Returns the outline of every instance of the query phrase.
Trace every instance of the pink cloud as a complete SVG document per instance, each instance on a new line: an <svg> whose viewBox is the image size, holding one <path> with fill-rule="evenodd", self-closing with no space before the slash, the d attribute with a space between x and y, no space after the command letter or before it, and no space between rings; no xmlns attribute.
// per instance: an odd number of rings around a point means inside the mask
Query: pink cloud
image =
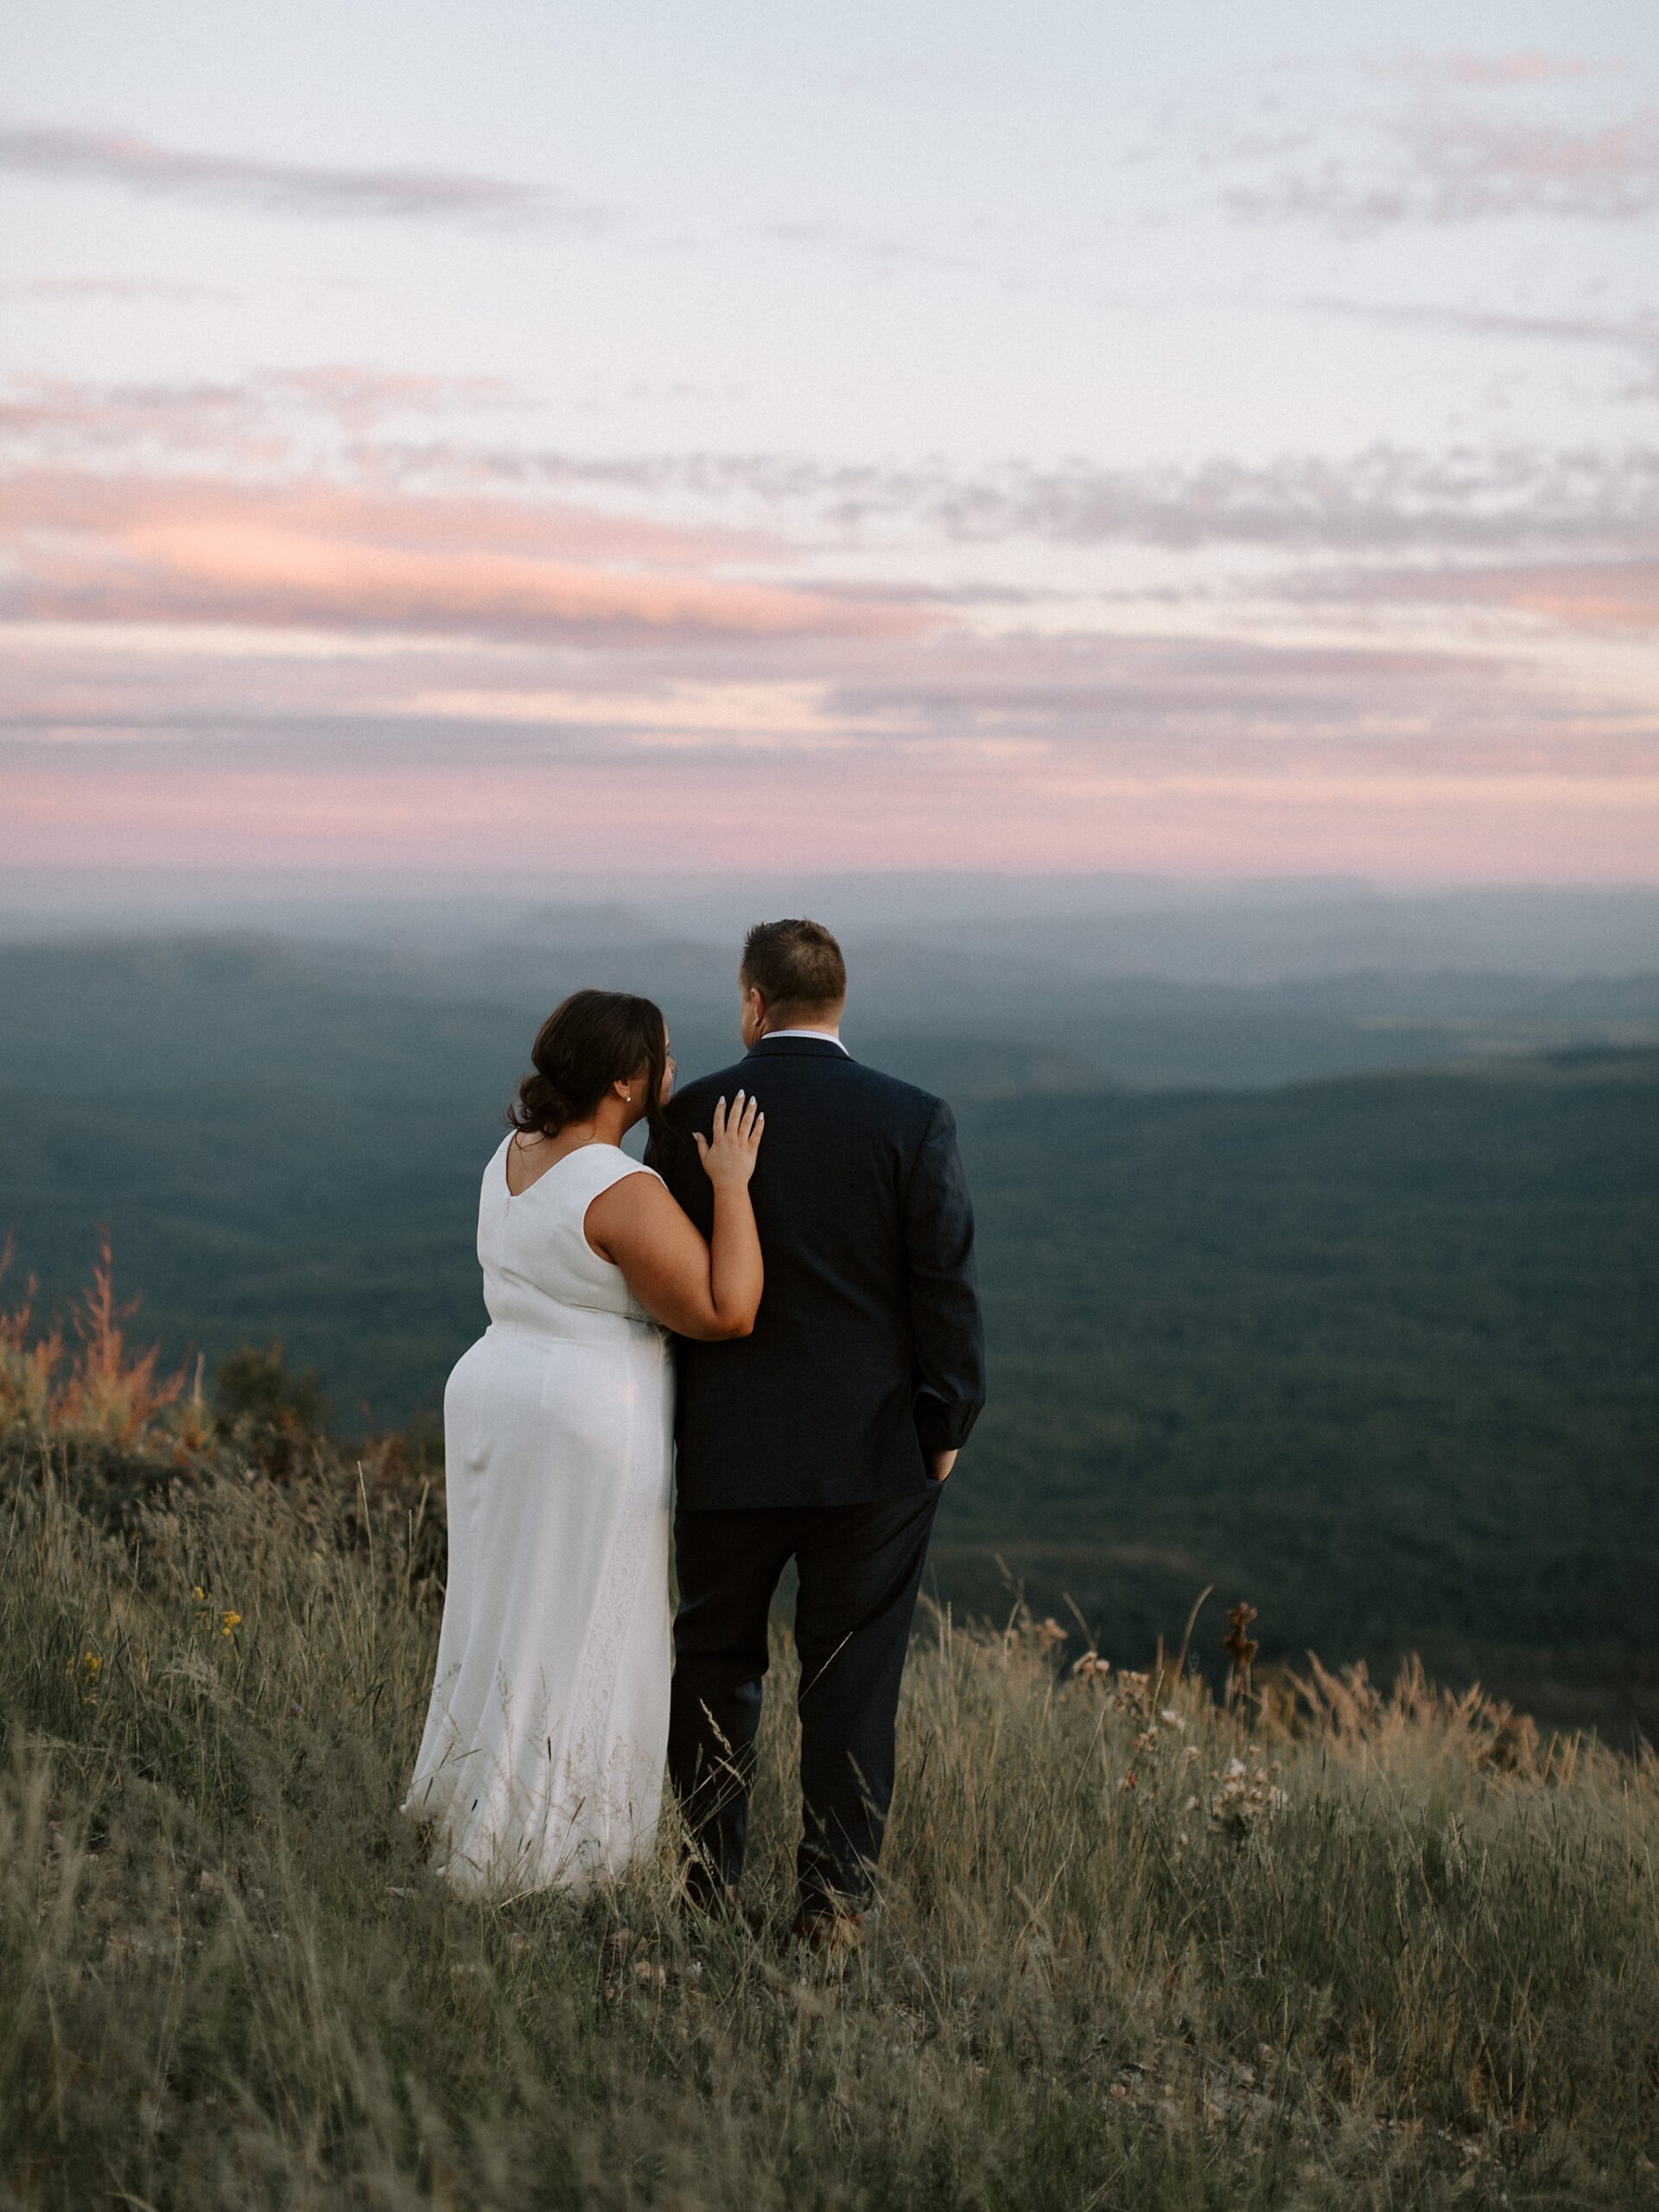
<svg viewBox="0 0 1659 2212"><path fill-rule="evenodd" d="M319 484L245 489L207 482L49 474L20 477L0 487L0 524L15 550L17 571L7 594L13 615L38 620L208 623L530 637L568 631L641 631L688 635L909 634L938 620L924 612L694 573L738 550L742 541L612 516L474 499L385 498Z"/></svg>
<svg viewBox="0 0 1659 2212"><path fill-rule="evenodd" d="M757 533L728 531L714 525L684 527L579 505L479 497L387 493L319 480L244 485L211 475L160 476L42 470L0 478L0 530L118 535L154 527L279 529L298 534L391 547L518 551L527 554L702 566L770 553L775 542Z"/></svg>

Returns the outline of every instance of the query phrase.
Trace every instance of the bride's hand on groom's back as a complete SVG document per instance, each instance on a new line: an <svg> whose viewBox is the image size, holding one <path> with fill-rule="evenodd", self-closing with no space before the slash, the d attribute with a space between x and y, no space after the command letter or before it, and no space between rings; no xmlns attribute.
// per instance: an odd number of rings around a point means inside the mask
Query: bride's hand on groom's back
<svg viewBox="0 0 1659 2212"><path fill-rule="evenodd" d="M724 1099L716 1107L710 1136L696 1135L699 1155L713 1185L715 1203L712 1241L706 1240L654 1172L626 1175L594 1200L584 1220L588 1239L598 1255L620 1267L631 1290L651 1317L677 1333L702 1342L745 1337L752 1331L764 1287L763 1260L747 1190L765 1121L755 1102L740 1093L728 1111Z"/></svg>
<svg viewBox="0 0 1659 2212"><path fill-rule="evenodd" d="M752 1177L766 1119L756 1100L740 1090L729 1109L722 1097L714 1109L711 1136L694 1133L702 1167L716 1190L745 1188Z"/></svg>

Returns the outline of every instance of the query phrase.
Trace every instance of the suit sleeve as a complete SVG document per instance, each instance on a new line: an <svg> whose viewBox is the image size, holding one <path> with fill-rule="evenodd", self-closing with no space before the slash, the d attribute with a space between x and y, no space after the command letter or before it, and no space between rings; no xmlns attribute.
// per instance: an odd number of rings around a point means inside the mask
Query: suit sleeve
<svg viewBox="0 0 1659 2212"><path fill-rule="evenodd" d="M654 1136L648 1141L644 1157L645 1165L658 1171L681 1206L696 1218L696 1184L704 1180L680 1099L670 1101L664 1117L667 1133L665 1143L659 1143ZM688 1173L688 1164L696 1168L696 1180Z"/></svg>
<svg viewBox="0 0 1659 2212"><path fill-rule="evenodd" d="M908 1177L905 1202L905 1228L914 1355L913 1404L916 1429L923 1448L929 1453L955 1449L963 1444L984 1402L984 1347L975 1263L973 1215L952 1115L942 1102L936 1107Z"/></svg>

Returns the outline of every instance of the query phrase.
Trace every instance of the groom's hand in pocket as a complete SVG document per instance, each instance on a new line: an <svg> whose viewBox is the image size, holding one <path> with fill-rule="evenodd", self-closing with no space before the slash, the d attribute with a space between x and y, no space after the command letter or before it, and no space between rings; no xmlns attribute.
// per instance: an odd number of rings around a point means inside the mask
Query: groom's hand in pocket
<svg viewBox="0 0 1659 2212"><path fill-rule="evenodd" d="M930 1455L928 1469L929 1478L936 1484L943 1484L950 1475L956 1463L958 1454L957 1449L938 1452Z"/></svg>

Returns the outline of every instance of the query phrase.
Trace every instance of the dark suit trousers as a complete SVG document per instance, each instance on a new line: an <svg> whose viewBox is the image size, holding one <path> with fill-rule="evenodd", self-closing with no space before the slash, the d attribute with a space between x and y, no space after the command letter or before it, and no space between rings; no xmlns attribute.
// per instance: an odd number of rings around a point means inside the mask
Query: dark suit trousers
<svg viewBox="0 0 1659 2212"><path fill-rule="evenodd" d="M938 1491L893 1500L841 1506L681 1510L675 1523L680 1605L677 1618L669 1754L671 1777L709 1879L734 1885L741 1873L767 1650L769 1604L790 1557L797 1559L799 1581L795 1637L802 1670L798 1694L804 1826L798 1865L803 1904L858 1904L867 1893L879 1855L894 1782L894 1725L903 1666Z"/></svg>

